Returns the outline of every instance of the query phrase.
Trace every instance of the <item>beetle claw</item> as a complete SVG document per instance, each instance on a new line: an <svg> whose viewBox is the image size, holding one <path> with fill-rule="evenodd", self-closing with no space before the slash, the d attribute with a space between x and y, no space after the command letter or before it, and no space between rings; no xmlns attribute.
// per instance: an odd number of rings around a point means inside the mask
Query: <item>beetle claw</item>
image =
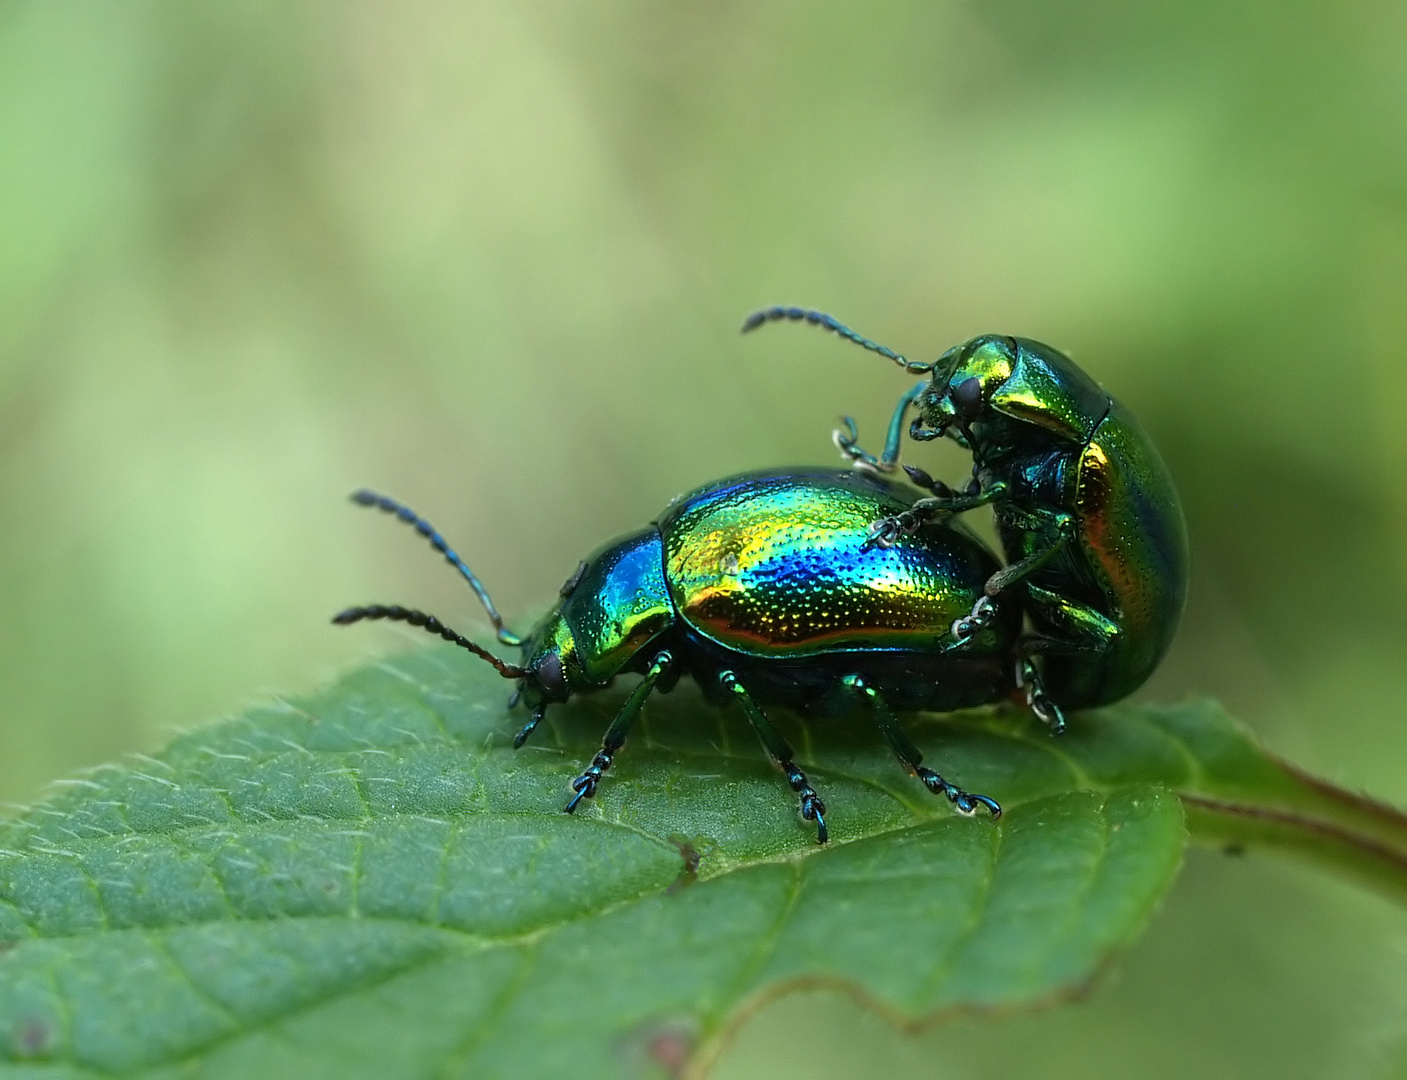
<svg viewBox="0 0 1407 1080"><path fill-rule="evenodd" d="M885 549L892 547L901 536L912 534L920 527L921 521L916 515L906 511L897 515L880 519L871 525L865 547L876 546Z"/></svg>
<svg viewBox="0 0 1407 1080"><path fill-rule="evenodd" d="M828 829L824 817L825 805L818 797L813 794L809 796L803 796L801 803L801 811L803 819L809 821L814 820L817 826L817 844L824 844L828 842Z"/></svg>
<svg viewBox="0 0 1407 1080"><path fill-rule="evenodd" d="M576 793L564 808L564 812L573 813L582 800L594 797L603 773L611 767L613 757L611 753L604 749L596 754L590 766L572 781L571 787Z"/></svg>
<svg viewBox="0 0 1407 1080"><path fill-rule="evenodd" d="M989 596L983 595L977 601L968 615L959 618L951 624L950 631L955 640L954 648L963 646L967 644L994 621L998 612L997 603Z"/></svg>

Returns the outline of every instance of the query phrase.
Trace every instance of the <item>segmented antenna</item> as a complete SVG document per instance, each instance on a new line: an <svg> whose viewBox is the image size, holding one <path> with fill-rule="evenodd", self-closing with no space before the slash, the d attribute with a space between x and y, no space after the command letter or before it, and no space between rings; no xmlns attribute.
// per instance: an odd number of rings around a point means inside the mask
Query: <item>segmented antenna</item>
<svg viewBox="0 0 1407 1080"><path fill-rule="evenodd" d="M794 306L774 306L757 311L746 317L740 332L747 333L769 322L786 320L793 321L804 321L821 327L851 342L891 360L907 371L914 374L927 374L932 372L934 365L914 362L886 347L859 334L826 313Z"/></svg>
<svg viewBox="0 0 1407 1080"><path fill-rule="evenodd" d="M529 675L529 669L506 663L482 647L464 637L438 620L435 616L396 605L371 605L346 609L330 620L336 625L348 625L365 620L387 620L404 622L421 628L469 651L492 665L505 678L518 679Z"/></svg>
<svg viewBox="0 0 1407 1080"><path fill-rule="evenodd" d="M414 528L464 577L484 607L496 631L497 638L503 645L516 646L522 645L522 639L506 627L489 594L477 577L430 523L408 507L389 498L362 488L350 496L351 501L363 506L373 507L392 515Z"/></svg>

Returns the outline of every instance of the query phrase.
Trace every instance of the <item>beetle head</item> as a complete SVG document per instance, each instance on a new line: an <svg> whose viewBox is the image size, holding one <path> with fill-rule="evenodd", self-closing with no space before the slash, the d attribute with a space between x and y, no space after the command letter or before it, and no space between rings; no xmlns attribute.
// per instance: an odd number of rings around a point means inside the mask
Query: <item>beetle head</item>
<svg viewBox="0 0 1407 1080"><path fill-rule="evenodd" d="M1108 394L1066 354L1038 341L985 334L951 350L934 364L932 382L921 398L922 417L915 429L916 438L931 438L946 434L970 449L974 441L990 446L1014 440L1048 437L1062 443L1086 441L1111 406Z"/></svg>
<svg viewBox="0 0 1407 1080"><path fill-rule="evenodd" d="M519 695L526 706L535 711L550 704L564 702L577 690L583 678L572 633L558 606L528 635L523 644L523 672L518 684Z"/></svg>
<svg viewBox="0 0 1407 1080"><path fill-rule="evenodd" d="M947 433L966 446L971 442L971 426L981 420L996 392L1012 375L1017 361L1018 347L1013 338L997 335L983 335L949 350L934 363L932 382L922 399L923 423L930 438Z"/></svg>

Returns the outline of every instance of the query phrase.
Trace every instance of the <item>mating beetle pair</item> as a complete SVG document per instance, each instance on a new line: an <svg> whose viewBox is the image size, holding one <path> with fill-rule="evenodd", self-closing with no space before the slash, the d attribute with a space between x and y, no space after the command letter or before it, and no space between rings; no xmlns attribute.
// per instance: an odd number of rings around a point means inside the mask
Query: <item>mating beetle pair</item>
<svg viewBox="0 0 1407 1080"><path fill-rule="evenodd" d="M867 712L903 766L964 813L1001 808L988 796L966 792L927 767L894 712L953 709L991 703L1021 688L1031 709L1058 733L1064 726L1063 710L1115 701L1140 686L1162 657L1180 616L1188 573L1185 534L1174 489L1160 460L1129 414L1063 355L1034 341L980 337L928 364L915 364L822 314L797 308L772 308L748 318L744 331L777 319L808 320L891 359L909 371L932 376L901 397L880 458L859 449L853 423L837 442L860 471L798 470L749 474L705 486L675 502L655 524L603 547L582 563L562 589L560 602L525 639L508 631L482 584L428 522L397 502L363 490L353 500L394 514L418 530L463 575L485 606L501 643L522 648L521 664L509 664L421 611L380 605L347 609L334 623L388 618L421 627L478 655L519 685L511 701L531 710L513 745L521 748L552 704L607 686L621 673L643 676L614 718L592 763L573 781L568 813L594 794L651 691L668 691L687 672L715 702L736 701L799 799L801 813L827 841L826 808L762 707L777 704L817 717ZM973 481L960 493L906 466L925 499L881 476L897 463L907 411L917 403L922 411L909 433L920 442L948 434L974 454ZM990 502L1009 564L1004 567L954 516Z"/></svg>

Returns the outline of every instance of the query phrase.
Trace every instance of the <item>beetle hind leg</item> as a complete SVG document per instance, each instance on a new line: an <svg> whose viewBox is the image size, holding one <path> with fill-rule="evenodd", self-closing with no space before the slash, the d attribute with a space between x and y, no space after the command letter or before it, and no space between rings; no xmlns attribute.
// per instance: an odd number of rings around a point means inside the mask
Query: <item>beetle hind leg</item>
<svg viewBox="0 0 1407 1080"><path fill-rule="evenodd" d="M739 682L734 672L725 670L719 673L719 683L735 696L767 752L783 773L793 791L798 795L802 819L816 822L818 845L828 842L828 830L825 819L826 807L803 773L793 762L793 750Z"/></svg>
<svg viewBox="0 0 1407 1080"><path fill-rule="evenodd" d="M1053 735L1065 730L1065 720L1060 707L1048 695L1043 683L1039 659L1056 656L1113 655L1124 647L1124 634L1118 623L1091 607L1076 602L1028 582L1026 586L1026 607L1041 625L1041 633L1023 638L1017 669L1018 685L1023 688L1027 705L1036 716L1048 725Z"/></svg>
<svg viewBox="0 0 1407 1080"><path fill-rule="evenodd" d="M1047 725L1052 735L1062 735L1066 729L1066 722L1063 711L1057 703L1049 697L1034 657L1028 653L1020 657L1017 664L1018 686L1023 689L1026 705L1037 718Z"/></svg>
<svg viewBox="0 0 1407 1080"><path fill-rule="evenodd" d="M878 692L859 675L849 675L842 680L844 686L861 698L893 752L905 768L923 782L930 792L946 797L960 813L969 816L975 814L979 806L987 809L995 821L1002 813L1000 805L990 797L966 791L949 782L936 772L922 764L922 754L902 728L893 712Z"/></svg>

